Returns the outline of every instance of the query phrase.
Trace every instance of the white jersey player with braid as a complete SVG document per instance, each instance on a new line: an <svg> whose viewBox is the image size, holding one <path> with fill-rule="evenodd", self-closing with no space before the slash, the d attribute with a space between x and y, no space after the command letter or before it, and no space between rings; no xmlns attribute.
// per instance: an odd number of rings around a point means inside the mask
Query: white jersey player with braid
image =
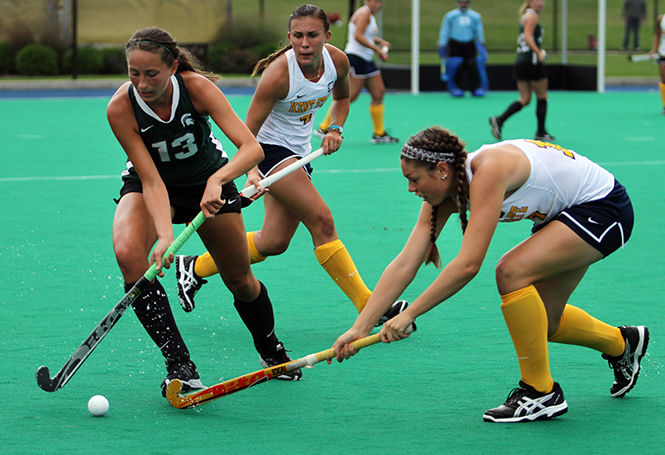
<svg viewBox="0 0 665 455"><path fill-rule="evenodd" d="M614 187L614 178L612 174L587 158L572 151L553 144L529 140L519 139L484 145L474 152L469 154L466 163L467 173L470 183L473 177L471 166L474 157L484 150L506 144L518 147L530 161L530 174L526 182L504 199L499 222L518 221L524 219L530 219L537 225L548 222L567 208L579 204L600 199L608 195Z"/></svg>

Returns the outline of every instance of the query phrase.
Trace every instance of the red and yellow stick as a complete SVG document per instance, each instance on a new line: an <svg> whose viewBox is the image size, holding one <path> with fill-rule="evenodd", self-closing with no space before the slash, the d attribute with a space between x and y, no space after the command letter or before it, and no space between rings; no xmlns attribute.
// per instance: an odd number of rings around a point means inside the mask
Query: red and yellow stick
<svg viewBox="0 0 665 455"><path fill-rule="evenodd" d="M169 383L166 393L166 398L172 406L181 409L196 407L208 402L270 380L295 369L314 365L319 362L333 358L334 354L333 347L289 362L250 373L183 396L180 393L182 386L181 380L175 379ZM355 341L352 344L357 351L365 347L378 343L380 338L378 333Z"/></svg>

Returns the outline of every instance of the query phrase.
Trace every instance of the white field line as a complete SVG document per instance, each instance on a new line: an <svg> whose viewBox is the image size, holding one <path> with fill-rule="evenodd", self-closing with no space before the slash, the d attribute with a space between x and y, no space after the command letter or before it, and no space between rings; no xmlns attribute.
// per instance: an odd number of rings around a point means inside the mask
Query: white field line
<svg viewBox="0 0 665 455"><path fill-rule="evenodd" d="M38 176L16 177L0 177L0 183L30 182L43 181L70 181L95 180L120 179L120 174L114 175L102 175L80 176ZM374 174L396 172L400 172L399 168L370 168L366 169L317 169L316 174L323 174L354 173L359 174ZM598 162L602 166L611 166L615 167L628 166L660 166L665 165L665 160L656 160L652 161L628 161Z"/></svg>

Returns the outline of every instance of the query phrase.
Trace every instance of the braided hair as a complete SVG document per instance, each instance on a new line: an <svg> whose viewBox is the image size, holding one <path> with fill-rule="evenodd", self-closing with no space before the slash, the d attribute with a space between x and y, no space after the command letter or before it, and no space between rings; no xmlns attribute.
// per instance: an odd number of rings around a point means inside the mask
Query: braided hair
<svg viewBox="0 0 665 455"><path fill-rule="evenodd" d="M197 58L187 49L178 45L171 35L164 30L156 27L149 27L135 32L126 44L125 50L126 54L131 50L138 49L154 53L159 55L161 59L167 66L171 66L176 59L178 62L177 72L193 71L204 76L213 82L219 81L220 77L213 73L204 70Z"/></svg>
<svg viewBox="0 0 665 455"><path fill-rule="evenodd" d="M430 170L434 170L439 162L443 161L450 165L455 179L458 209L462 232L464 233L468 224L467 211L469 188L469 184L466 172L466 162L467 152L465 148L465 143L452 133L438 126L432 126L410 137L402 150L401 159L416 162ZM437 217L439 205L432 207L430 235L431 244L426 264L434 263L436 267L441 267L441 262L437 247L435 243L437 238Z"/></svg>
<svg viewBox="0 0 665 455"><path fill-rule="evenodd" d="M289 17L288 24L289 31L293 19L312 16L321 20L323 24L325 33L329 32L330 23L327 15L323 9L313 4L304 4L293 11ZM253 69L251 76L255 76L268 66L272 61L293 47L290 43L283 46L283 47L257 62Z"/></svg>

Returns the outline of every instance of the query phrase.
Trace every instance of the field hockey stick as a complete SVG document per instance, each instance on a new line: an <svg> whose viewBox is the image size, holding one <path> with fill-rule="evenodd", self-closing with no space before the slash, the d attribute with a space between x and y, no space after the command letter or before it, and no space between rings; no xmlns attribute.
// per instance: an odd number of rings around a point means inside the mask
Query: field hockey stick
<svg viewBox="0 0 665 455"><path fill-rule="evenodd" d="M263 189L267 188L276 181L302 167L319 157L323 155L323 149L321 147L315 151L310 153L271 175L259 181L259 187ZM254 186L244 188L241 192L242 206L245 207L249 205L253 202L250 198L260 190L255 186Z"/></svg>
<svg viewBox="0 0 665 455"><path fill-rule="evenodd" d="M658 56L657 54L652 55L650 54L640 54L630 55L630 53L627 57L630 62L639 62L650 61L654 60L659 57Z"/></svg>
<svg viewBox="0 0 665 455"><path fill-rule="evenodd" d="M52 379L47 366L40 366L36 373L36 379L40 388L48 392L56 391L66 384L114 325L125 311L140 295L157 275L155 262L103 319ZM205 220L203 213L198 214L169 247L163 257L167 257L171 254L175 254L182 246L201 225Z"/></svg>
<svg viewBox="0 0 665 455"><path fill-rule="evenodd" d="M332 359L335 355L333 347L326 350L308 355L299 359L253 372L194 392L184 396L180 394L183 385L179 379L175 379L167 385L166 398L173 407L180 409L186 409L196 407L206 403L267 381L299 368L310 367L322 361ZM362 338L351 343L357 351L363 348L380 342L380 333ZM410 335L415 329L415 323L407 328L406 333Z"/></svg>

